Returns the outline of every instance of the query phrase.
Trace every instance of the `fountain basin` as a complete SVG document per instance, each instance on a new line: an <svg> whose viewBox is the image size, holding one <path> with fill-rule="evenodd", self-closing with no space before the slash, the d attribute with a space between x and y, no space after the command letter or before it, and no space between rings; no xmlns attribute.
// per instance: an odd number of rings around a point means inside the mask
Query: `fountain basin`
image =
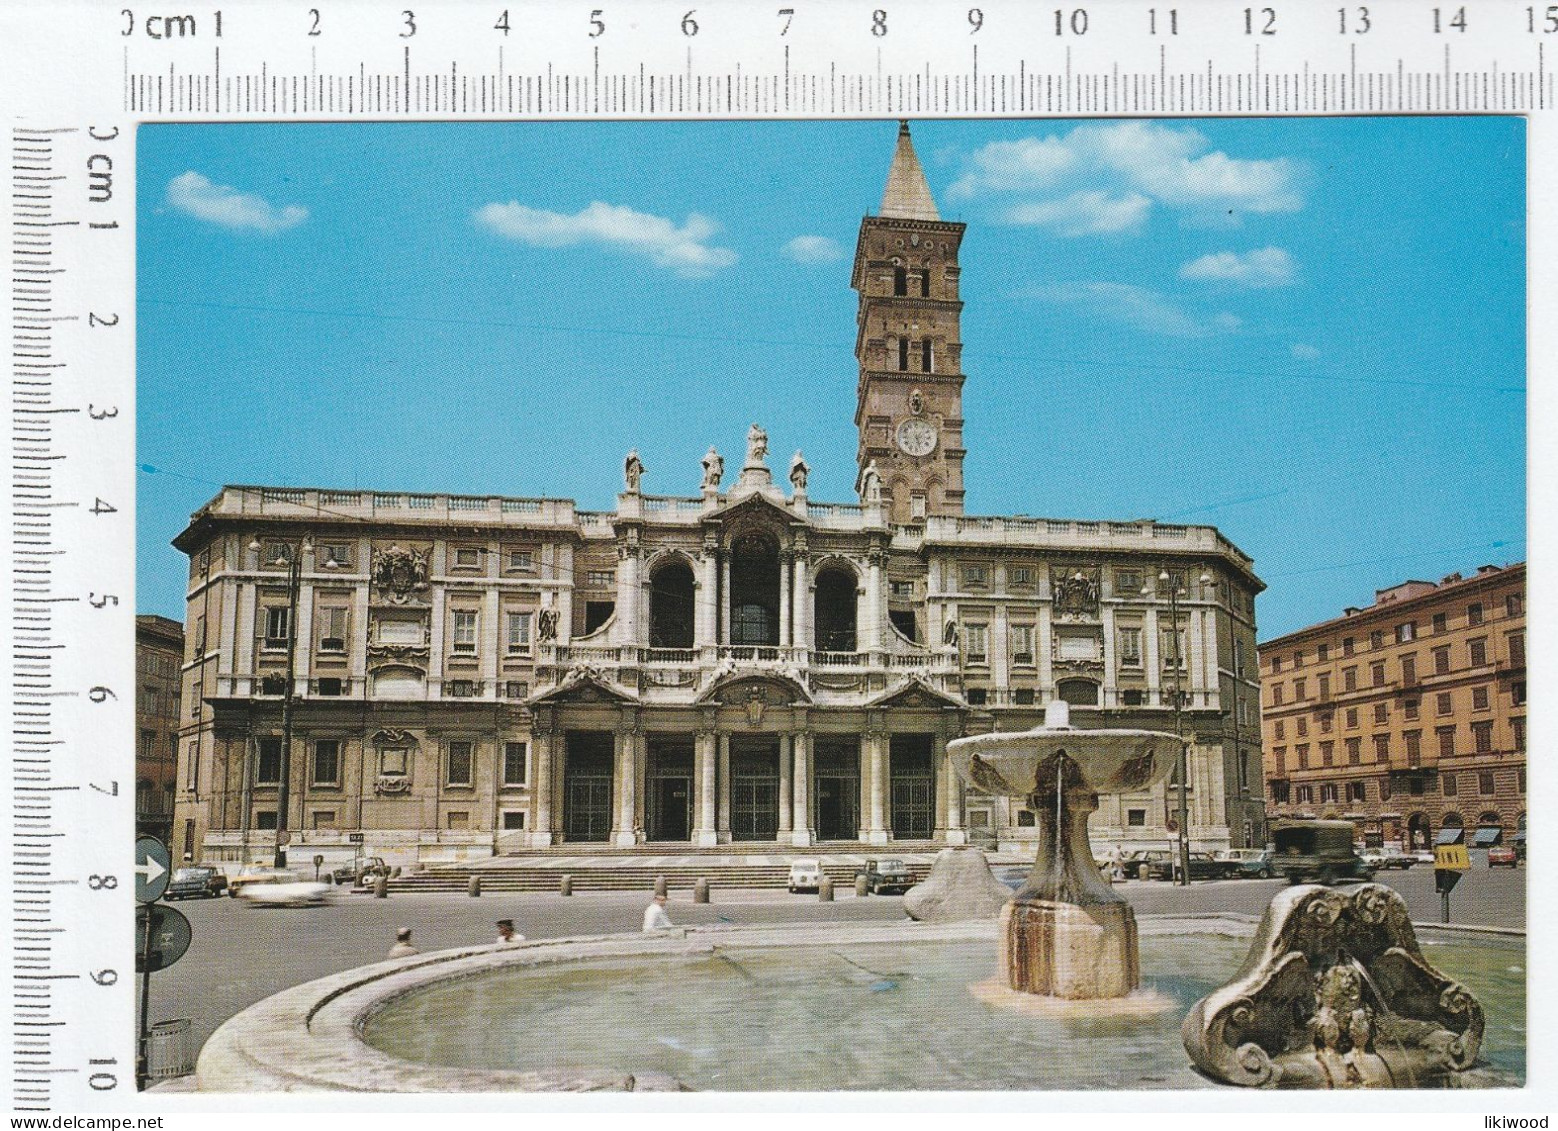
<svg viewBox="0 0 1558 1131"><path fill-rule="evenodd" d="M974 1090L1216 1088L1191 1069L1179 1040L1179 1019L1195 1000L1227 981L1244 959L1255 922L1241 917L1142 917L1143 982L1175 1007L1151 1018L1087 1017L1047 1018L981 1001L971 991L997 969L994 923L696 929L655 936L610 936L441 952L363 967L285 991L236 1016L213 1035L199 1058L201 1090L443 1092L694 1088L722 1090L949 1089ZM1484 1001L1490 1021L1483 1057L1495 1066L1471 1082L1516 1087L1523 1078L1524 975L1502 972L1524 964L1522 949L1506 946L1493 955L1454 946L1437 949L1434 961L1464 980Z"/></svg>

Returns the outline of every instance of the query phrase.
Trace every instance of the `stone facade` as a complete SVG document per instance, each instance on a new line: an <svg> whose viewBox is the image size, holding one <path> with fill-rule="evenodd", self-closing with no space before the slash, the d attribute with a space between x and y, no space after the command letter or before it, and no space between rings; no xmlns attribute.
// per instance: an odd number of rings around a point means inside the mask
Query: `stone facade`
<svg viewBox="0 0 1558 1131"><path fill-rule="evenodd" d="M1262 588L1249 559L1210 526L964 516L956 291L957 226L922 217L931 200L904 130L881 216L865 219L855 271L863 343L888 307L922 326L939 317L928 374L879 365L877 344L861 345L859 501L827 504L808 499L805 458L796 452L783 488L770 468L767 433L752 424L739 470L729 477L714 447L703 459L698 494L670 498L642 493L643 464L630 452L614 510L581 512L570 500L231 486L196 513L174 544L191 557L189 620L210 626L206 645L186 655L179 806L184 852L216 860L265 857L274 842L285 713L292 733L286 830L306 854L349 854L354 833L375 853L410 863L555 848L664 851L724 845L1017 845L1035 834L1019 803L963 790L947 764L946 742L964 734L1038 726L1051 698L1071 701L1073 724L1184 730L1190 738L1191 835L1197 849L1265 841L1259 788L1254 596ZM1102 798L1093 833L1111 843L1166 844L1173 801L1164 786L1136 795ZM918 230L948 244L932 275L929 298L890 295L895 241ZM1157 577L1172 570L1175 601Z"/></svg>
<svg viewBox="0 0 1558 1131"><path fill-rule="evenodd" d="M1525 564L1482 567L1470 578L1453 574L1439 582L1407 581L1378 593L1374 604L1261 645L1264 762L1272 815L1350 819L1358 825L1360 839L1379 845L1428 848L1439 829L1456 825L1467 828L1469 844L1479 828L1501 829L1505 842L1526 823Z"/></svg>
<svg viewBox="0 0 1558 1131"><path fill-rule="evenodd" d="M142 615L136 618L136 666L137 672L135 813L137 834L155 836L167 843L172 833L181 692L180 674L184 657L184 629L178 622L160 616Z"/></svg>

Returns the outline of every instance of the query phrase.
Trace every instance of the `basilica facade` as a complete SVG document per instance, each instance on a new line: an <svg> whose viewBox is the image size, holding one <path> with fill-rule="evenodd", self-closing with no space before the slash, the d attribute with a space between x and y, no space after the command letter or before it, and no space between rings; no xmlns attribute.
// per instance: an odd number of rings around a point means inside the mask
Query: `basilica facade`
<svg viewBox="0 0 1558 1131"><path fill-rule="evenodd" d="M959 248L965 225L941 220L905 126L901 127L880 211L863 219L851 277L858 294L857 499L842 503L810 500L806 460L771 457L767 432L753 423L730 473L715 446L687 476L697 494L646 495L637 453L628 453L615 509L588 513L564 499L230 486L200 509L173 543L191 559L174 845L186 860L266 860L278 840L298 859L369 852L403 864L452 861L495 854L855 846L1021 845L1035 830L1022 800L982 795L958 782L945 749L959 735L1035 727L1052 699L1070 703L1072 725L1179 730L1188 742L1189 833L1195 849L1264 843L1254 599L1262 587L1250 559L1211 526L964 515ZM1178 787L1172 782L1138 794L1104 797L1091 825L1096 841L1127 847L1164 846L1174 834Z"/></svg>

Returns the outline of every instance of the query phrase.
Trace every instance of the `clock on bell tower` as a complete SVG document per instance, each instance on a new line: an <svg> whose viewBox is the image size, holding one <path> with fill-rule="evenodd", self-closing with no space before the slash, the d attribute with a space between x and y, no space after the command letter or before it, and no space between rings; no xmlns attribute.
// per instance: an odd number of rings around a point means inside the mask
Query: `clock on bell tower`
<svg viewBox="0 0 1558 1131"><path fill-rule="evenodd" d="M879 214L862 218L850 285L859 293L856 353L859 366L856 423L859 435L857 491L869 463L875 462L892 523L910 523L931 515L963 514L962 388L958 251L966 225L941 220L913 146L907 122L902 122Z"/></svg>

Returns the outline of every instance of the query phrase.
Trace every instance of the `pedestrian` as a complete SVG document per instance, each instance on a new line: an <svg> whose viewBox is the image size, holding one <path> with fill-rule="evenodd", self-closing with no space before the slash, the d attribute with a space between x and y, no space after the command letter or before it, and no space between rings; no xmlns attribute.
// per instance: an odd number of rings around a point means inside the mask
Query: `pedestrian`
<svg viewBox="0 0 1558 1131"><path fill-rule="evenodd" d="M397 930L395 944L388 953L387 958L394 959L419 954L420 950L411 944L412 929L408 927L404 927Z"/></svg>
<svg viewBox="0 0 1558 1131"><path fill-rule="evenodd" d="M496 925L498 934L497 943L502 944L516 943L524 940L524 936L515 931L514 924L511 919L504 918L497 921Z"/></svg>
<svg viewBox="0 0 1558 1131"><path fill-rule="evenodd" d="M657 893L650 904L646 908L644 915L642 929L645 932L668 929L674 926L665 910L666 896Z"/></svg>

